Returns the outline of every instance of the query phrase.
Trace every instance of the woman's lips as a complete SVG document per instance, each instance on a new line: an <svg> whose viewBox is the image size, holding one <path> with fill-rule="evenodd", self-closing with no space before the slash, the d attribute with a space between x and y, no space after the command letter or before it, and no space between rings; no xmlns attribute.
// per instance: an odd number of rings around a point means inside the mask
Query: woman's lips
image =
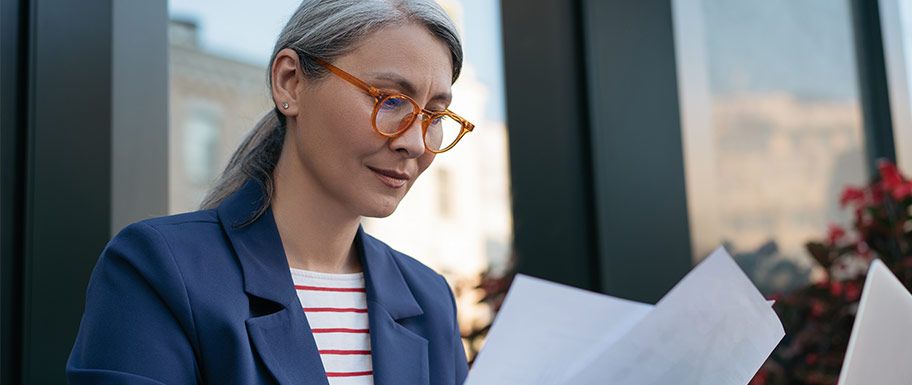
<svg viewBox="0 0 912 385"><path fill-rule="evenodd" d="M404 179L394 177L385 175L378 170L368 167L377 177L378 179L386 185L391 188L399 188L404 186L408 182L408 178Z"/></svg>

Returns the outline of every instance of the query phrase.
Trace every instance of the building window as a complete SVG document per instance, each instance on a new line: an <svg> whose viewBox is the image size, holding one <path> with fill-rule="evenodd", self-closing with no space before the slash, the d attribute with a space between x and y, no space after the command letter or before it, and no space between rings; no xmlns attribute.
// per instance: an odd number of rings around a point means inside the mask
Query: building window
<svg viewBox="0 0 912 385"><path fill-rule="evenodd" d="M203 104L198 104L190 109L183 127L184 171L188 180L197 185L205 185L212 181L217 172L218 164L219 113L214 107Z"/></svg>

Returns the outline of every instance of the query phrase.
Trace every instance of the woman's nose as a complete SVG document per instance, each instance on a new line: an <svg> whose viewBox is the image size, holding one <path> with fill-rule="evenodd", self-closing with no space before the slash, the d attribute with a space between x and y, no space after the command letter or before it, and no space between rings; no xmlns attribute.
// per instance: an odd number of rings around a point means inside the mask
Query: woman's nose
<svg viewBox="0 0 912 385"><path fill-rule="evenodd" d="M406 128L404 132L392 139L390 144L393 150L399 152L404 152L408 157L415 158L420 157L426 150L424 142L422 125L424 120L428 119L428 116L421 112L412 122L410 126Z"/></svg>

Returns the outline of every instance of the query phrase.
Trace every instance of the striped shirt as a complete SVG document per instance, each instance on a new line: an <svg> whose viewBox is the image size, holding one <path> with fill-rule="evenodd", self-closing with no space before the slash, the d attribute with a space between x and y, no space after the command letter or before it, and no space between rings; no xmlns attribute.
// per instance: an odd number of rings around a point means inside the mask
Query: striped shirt
<svg viewBox="0 0 912 385"><path fill-rule="evenodd" d="M292 276L296 291L315 339L330 385L354 385L373 384L370 337L365 286L363 273L339 274L323 273L291 268Z"/></svg>

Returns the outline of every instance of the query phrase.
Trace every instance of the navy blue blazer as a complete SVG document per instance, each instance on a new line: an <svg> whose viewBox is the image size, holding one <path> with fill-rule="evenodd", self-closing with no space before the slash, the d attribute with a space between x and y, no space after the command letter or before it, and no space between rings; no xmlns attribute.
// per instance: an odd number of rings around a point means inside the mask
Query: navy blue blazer
<svg viewBox="0 0 912 385"><path fill-rule="evenodd" d="M324 385L328 383L314 339L295 290L271 208L258 219L243 228L236 225L250 217L265 196L259 183L250 179L217 208L144 220L125 227L105 246L91 276L86 293L85 311L65 370L70 384L249 384ZM364 270L375 385L462 384L467 374L466 356L459 335L454 297L444 278L426 266L365 233L360 225L354 242Z"/></svg>

